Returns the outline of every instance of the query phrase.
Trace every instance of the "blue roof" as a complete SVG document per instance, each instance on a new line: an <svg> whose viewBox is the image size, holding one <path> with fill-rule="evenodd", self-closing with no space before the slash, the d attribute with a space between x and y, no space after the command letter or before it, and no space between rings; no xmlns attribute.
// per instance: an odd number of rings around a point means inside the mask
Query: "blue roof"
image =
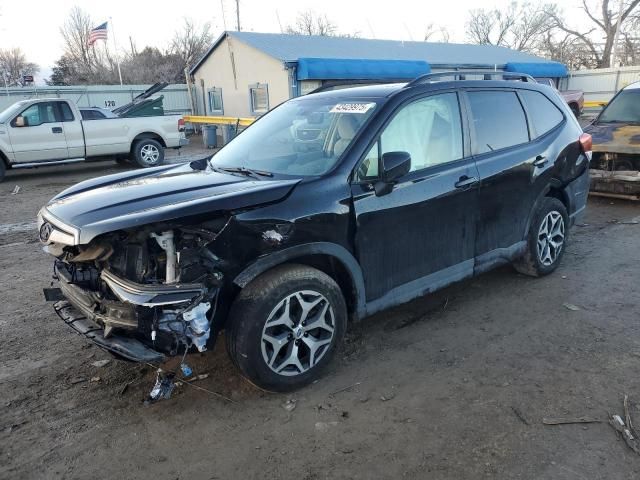
<svg viewBox="0 0 640 480"><path fill-rule="evenodd" d="M512 72L525 73L535 77L548 77L552 78L557 77L564 77L568 76L568 69L564 64L553 61L548 61L544 63L532 63L510 62L505 65L505 71Z"/></svg>
<svg viewBox="0 0 640 480"><path fill-rule="evenodd" d="M306 58L298 58L297 67L297 80L317 79L326 80L364 79L375 78L381 80L409 80L430 72L430 68L426 61L412 60L382 60L348 59Z"/></svg>
<svg viewBox="0 0 640 480"><path fill-rule="evenodd" d="M426 61L433 68L453 68L457 67L470 68L504 68L507 63L514 62L523 64L548 63L547 59L503 47L490 45L440 43L323 36L315 36L231 31L223 33L198 63L191 70L192 74L227 35L237 39L283 62L297 62L302 58L345 59Z"/></svg>

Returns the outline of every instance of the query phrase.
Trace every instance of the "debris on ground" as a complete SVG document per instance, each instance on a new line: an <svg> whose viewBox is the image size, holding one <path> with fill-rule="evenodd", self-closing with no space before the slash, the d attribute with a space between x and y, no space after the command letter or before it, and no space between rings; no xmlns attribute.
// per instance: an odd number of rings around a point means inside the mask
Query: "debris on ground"
<svg viewBox="0 0 640 480"><path fill-rule="evenodd" d="M81 377L73 377L75 378L71 378L69 381L70 384L73 385L85 382L86 380L85 378Z"/></svg>
<svg viewBox="0 0 640 480"><path fill-rule="evenodd" d="M570 303L563 303L563 306L567 309L573 311L579 311L580 309L580 307Z"/></svg>
<svg viewBox="0 0 640 480"><path fill-rule="evenodd" d="M391 400L394 398L395 398L395 393L392 392L392 393L385 395L380 396L380 400L384 402Z"/></svg>
<svg viewBox="0 0 640 480"><path fill-rule="evenodd" d="M13 195L15 195L19 193L21 189L22 188L18 185L16 185L11 193Z"/></svg>
<svg viewBox="0 0 640 480"><path fill-rule="evenodd" d="M624 415L624 419L619 415L615 414L609 416L609 424L613 427L617 434L623 438L628 447L636 453L640 455L640 437L634 427L630 413L629 406L629 397L625 394L623 402Z"/></svg>
<svg viewBox="0 0 640 480"><path fill-rule="evenodd" d="M106 366L107 365L111 362L111 359L106 359L102 360L99 360L91 363L92 366L97 368L101 368Z"/></svg>
<svg viewBox="0 0 640 480"><path fill-rule="evenodd" d="M289 399L281 406L288 412L289 412L293 411L296 407L296 402L298 402L294 399Z"/></svg>
<svg viewBox="0 0 640 480"><path fill-rule="evenodd" d="M560 425L569 424L592 423L601 423L603 420L594 417L582 416L584 417L566 418L543 418L542 423L546 425Z"/></svg>
<svg viewBox="0 0 640 480"><path fill-rule="evenodd" d="M119 395L121 395L121 396L125 394L129 387L133 382L127 382L121 387L119 391Z"/></svg>
<svg viewBox="0 0 640 480"><path fill-rule="evenodd" d="M183 362L180 366L181 371L184 377L187 378L191 377L193 374L193 372L191 368L187 363Z"/></svg>
<svg viewBox="0 0 640 480"><path fill-rule="evenodd" d="M529 421L522 412L519 408L515 407L512 406L511 408L513 412L520 421L524 424L528 426L531 425Z"/></svg>
<svg viewBox="0 0 640 480"><path fill-rule="evenodd" d="M95 376L90 379L91 384L92 383L96 383L101 381L101 377L97 376Z"/></svg>
<svg viewBox="0 0 640 480"><path fill-rule="evenodd" d="M329 394L329 396L333 396L339 393L341 393L348 390L361 384L361 382L357 382L348 386L335 391Z"/></svg>
<svg viewBox="0 0 640 480"><path fill-rule="evenodd" d="M339 422L337 421L333 421L329 422L316 422L315 426L315 430L323 432L328 430L332 427L338 426Z"/></svg>
<svg viewBox="0 0 640 480"><path fill-rule="evenodd" d="M162 369L158 369L155 383L149 394L148 398L144 401L146 405L159 401L169 399L175 387L174 378L174 374L170 372L163 372Z"/></svg>

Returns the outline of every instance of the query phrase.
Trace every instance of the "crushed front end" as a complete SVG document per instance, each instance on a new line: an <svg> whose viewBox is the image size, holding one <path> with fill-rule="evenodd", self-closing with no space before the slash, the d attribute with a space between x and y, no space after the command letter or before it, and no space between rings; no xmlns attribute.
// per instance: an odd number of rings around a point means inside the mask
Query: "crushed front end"
<svg viewBox="0 0 640 480"><path fill-rule="evenodd" d="M74 227L65 225L43 209L38 218L41 240L45 245L44 250L55 256L54 277L58 282L59 290L47 289L48 300L58 299L54 307L59 316L70 326L103 348L127 360L150 362L161 362L167 357L193 349L201 352L211 347L215 336L211 334L223 277L219 269L221 261L208 247L228 224L229 218L222 216L199 227L154 225L108 233L97 237L85 245L79 245Z"/></svg>

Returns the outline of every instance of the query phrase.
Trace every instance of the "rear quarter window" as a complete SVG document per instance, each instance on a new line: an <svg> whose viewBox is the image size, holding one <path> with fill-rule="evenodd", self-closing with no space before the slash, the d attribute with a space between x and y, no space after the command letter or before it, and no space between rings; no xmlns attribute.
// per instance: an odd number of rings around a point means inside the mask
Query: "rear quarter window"
<svg viewBox="0 0 640 480"><path fill-rule="evenodd" d="M474 149L474 154L481 154L529 142L529 134L525 114L521 104L515 92L511 91L469 91L468 95L475 134Z"/></svg>
<svg viewBox="0 0 640 480"><path fill-rule="evenodd" d="M519 93L522 99L530 121L532 125L533 134L534 138L540 137L554 128L564 120L564 115L546 96L539 92L526 90L520 90Z"/></svg>

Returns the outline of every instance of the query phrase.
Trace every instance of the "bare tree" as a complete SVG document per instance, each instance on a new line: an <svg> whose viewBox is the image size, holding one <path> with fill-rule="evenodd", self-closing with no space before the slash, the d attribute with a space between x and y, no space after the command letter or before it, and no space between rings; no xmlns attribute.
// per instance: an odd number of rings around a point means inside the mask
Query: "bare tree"
<svg viewBox="0 0 640 480"><path fill-rule="evenodd" d="M69 16L60 30L64 43L64 60L68 73L74 77L68 79L73 83L92 84L102 83L111 84L118 83L116 62L104 41L90 46L88 42L90 33L95 25L89 14L77 6L71 9Z"/></svg>
<svg viewBox="0 0 640 480"><path fill-rule="evenodd" d="M296 18L295 25L291 25L286 28L286 32L290 34L304 35L335 36L337 31L337 26L328 18L326 14L319 14L312 10L306 10L299 13Z"/></svg>
<svg viewBox="0 0 640 480"><path fill-rule="evenodd" d="M622 10L613 12L610 8L610 0L601 0L595 3L588 3L587 0L582 0L582 8L592 25L589 29L575 29L568 26L567 22L554 11L551 15L557 28L581 41L592 56L596 67L605 68L610 66L618 24L623 31L626 20L635 12L640 0L623 0L622 5ZM604 37L604 44L598 41Z"/></svg>
<svg viewBox="0 0 640 480"><path fill-rule="evenodd" d="M153 47L145 47L144 49L129 55L124 59L121 65L124 79L128 84L149 84L159 82L184 82L184 62L181 56L176 53L165 52Z"/></svg>
<svg viewBox="0 0 640 480"><path fill-rule="evenodd" d="M424 41L429 42L450 43L450 34L446 27L438 26L433 23L429 23L425 28Z"/></svg>
<svg viewBox="0 0 640 480"><path fill-rule="evenodd" d="M35 75L39 70L38 66L34 63L28 61L24 53L18 48L11 49L0 49L0 78L4 78L0 85L4 85L4 81L6 81L7 86L24 86L23 75Z"/></svg>
<svg viewBox="0 0 640 480"><path fill-rule="evenodd" d="M182 28L175 32L169 48L169 53L179 55L183 62L183 68L193 66L205 53L210 46L213 40L211 32L211 24L207 22L200 26L196 25L193 20L184 17Z"/></svg>
<svg viewBox="0 0 640 480"><path fill-rule="evenodd" d="M538 49L545 36L554 26L553 14L557 8L552 4L535 4L527 2L520 3L512 2L506 10L495 9L478 9L472 10L466 23L467 35L469 40L474 43L504 46L510 48L523 51L534 52Z"/></svg>
<svg viewBox="0 0 640 480"><path fill-rule="evenodd" d="M543 56L562 63L566 65L570 69L574 70L582 68L588 68L592 67L592 55L581 40L572 35L561 32L548 31L540 44L538 53Z"/></svg>

